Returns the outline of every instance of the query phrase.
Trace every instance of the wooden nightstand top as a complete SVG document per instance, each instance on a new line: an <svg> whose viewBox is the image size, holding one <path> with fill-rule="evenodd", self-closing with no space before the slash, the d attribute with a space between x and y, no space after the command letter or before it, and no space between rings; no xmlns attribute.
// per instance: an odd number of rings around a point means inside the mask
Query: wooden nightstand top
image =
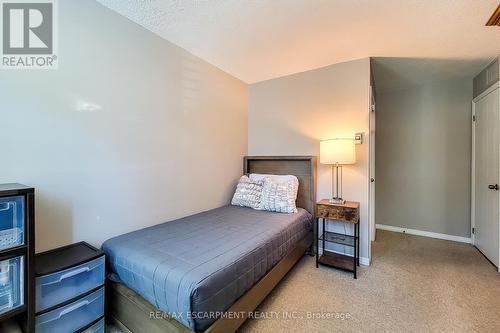
<svg viewBox="0 0 500 333"><path fill-rule="evenodd" d="M356 224L359 220L359 210L360 204L357 202L346 201L344 204L339 204L329 203L328 199L324 199L316 204L316 217L321 218L325 218L331 220L335 220L343 222Z"/></svg>
<svg viewBox="0 0 500 333"><path fill-rule="evenodd" d="M347 201L343 204L330 203L329 200L330 199L323 199L316 204L318 205L323 205L341 207L356 209L359 209L360 204L359 202Z"/></svg>

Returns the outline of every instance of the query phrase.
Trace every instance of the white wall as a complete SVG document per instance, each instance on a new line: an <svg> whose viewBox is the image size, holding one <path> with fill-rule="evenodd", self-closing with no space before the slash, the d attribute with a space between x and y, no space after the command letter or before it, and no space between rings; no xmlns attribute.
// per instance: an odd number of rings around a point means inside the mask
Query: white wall
<svg viewBox="0 0 500 333"><path fill-rule="evenodd" d="M227 203L242 169L242 158L247 152L247 85L93 1L59 0L59 69L52 71L1 71L0 76L0 139L2 150L0 164L0 182L19 182L36 187L36 222L37 252L83 239L96 245L113 236Z"/></svg>
<svg viewBox="0 0 500 333"><path fill-rule="evenodd" d="M250 155L319 155L319 140L337 137L353 137L354 133L361 132L367 134L369 130L369 111L370 59L361 59L258 83L250 85L249 109L248 150ZM366 135L364 144L356 146L356 165L344 167L344 198L361 202L361 257L368 257L369 238L368 233L368 139ZM318 199L331 197L331 171L330 166L318 164Z"/></svg>
<svg viewBox="0 0 500 333"><path fill-rule="evenodd" d="M472 80L465 78L458 79L433 82L397 90L384 91L377 94L376 169L376 223L394 226L470 238L470 188L471 158L471 116Z"/></svg>

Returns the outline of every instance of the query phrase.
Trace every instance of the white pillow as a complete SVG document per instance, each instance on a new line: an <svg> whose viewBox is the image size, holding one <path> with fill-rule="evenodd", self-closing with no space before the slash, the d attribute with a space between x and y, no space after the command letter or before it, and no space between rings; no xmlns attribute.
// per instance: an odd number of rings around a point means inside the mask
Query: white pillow
<svg viewBox="0 0 500 333"><path fill-rule="evenodd" d="M261 202L258 209L275 212L288 213L297 213L296 201L299 183L297 177L290 175L288 176L265 177L262 192Z"/></svg>
<svg viewBox="0 0 500 333"><path fill-rule="evenodd" d="M231 204L236 206L249 207L257 210L260 206L263 188L264 180L252 180L248 177L244 175L245 176L240 177L237 187L232 199Z"/></svg>

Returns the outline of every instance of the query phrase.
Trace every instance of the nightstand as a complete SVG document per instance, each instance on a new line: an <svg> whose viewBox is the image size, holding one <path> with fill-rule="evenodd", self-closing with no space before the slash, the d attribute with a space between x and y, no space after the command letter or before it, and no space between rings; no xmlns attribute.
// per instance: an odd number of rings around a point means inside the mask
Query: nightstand
<svg viewBox="0 0 500 333"><path fill-rule="evenodd" d="M353 273L356 280L357 276L357 266L359 266L359 203L347 201L343 204L336 204L330 203L326 198L316 204L316 268L320 264L344 270ZM325 221L326 219L354 225L354 235L325 231ZM354 256L350 256L336 253L324 250L326 243L333 243L351 247L354 249ZM322 221L322 232L319 236L319 228L320 218ZM319 253L319 243L322 242L322 254Z"/></svg>

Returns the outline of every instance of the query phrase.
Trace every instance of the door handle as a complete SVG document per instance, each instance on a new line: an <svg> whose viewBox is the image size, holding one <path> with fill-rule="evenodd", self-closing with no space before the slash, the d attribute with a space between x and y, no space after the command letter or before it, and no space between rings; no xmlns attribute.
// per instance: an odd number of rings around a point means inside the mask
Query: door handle
<svg viewBox="0 0 500 333"><path fill-rule="evenodd" d="M493 185L488 185L488 187L489 189L498 191L499 189L499 185L497 184Z"/></svg>

